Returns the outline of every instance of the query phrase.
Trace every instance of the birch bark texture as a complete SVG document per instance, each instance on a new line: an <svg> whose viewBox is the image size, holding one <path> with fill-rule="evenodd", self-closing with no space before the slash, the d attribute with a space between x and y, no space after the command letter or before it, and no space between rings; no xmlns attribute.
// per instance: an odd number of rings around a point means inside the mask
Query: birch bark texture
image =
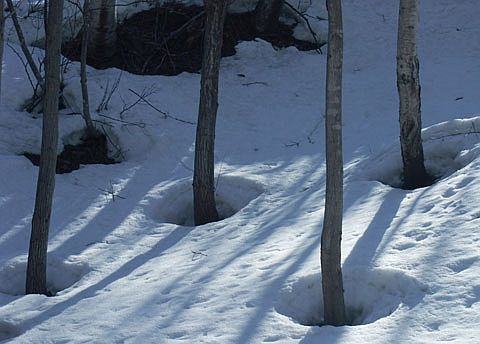
<svg viewBox="0 0 480 344"><path fill-rule="evenodd" d="M342 76L343 54L343 36L342 9L340 0L327 0L328 20L328 44L326 82L325 113L326 155L326 189L324 218L321 242L321 258L322 284L324 307L324 324L338 326L344 325L346 321L341 263L341 247L343 200L343 166L342 143Z"/></svg>
<svg viewBox="0 0 480 344"><path fill-rule="evenodd" d="M221 53L223 41L223 32L227 6L227 0L205 0L206 18L203 47L203 55L201 75L201 84L199 110L196 133L195 154L193 185L194 213L194 219L195 225L199 225L220 220L216 207L214 177L214 152L216 119L218 106L218 88Z"/></svg>
<svg viewBox="0 0 480 344"><path fill-rule="evenodd" d="M403 165L404 188L411 189L429 185L430 179L426 171L424 164L424 158L421 134L421 107L419 71L419 63L417 55L417 45L418 7L417 0L400 0L398 27L397 48L397 86L399 97L399 110L400 140Z"/></svg>
<svg viewBox="0 0 480 344"><path fill-rule="evenodd" d="M48 1L48 19L46 29L45 85L44 106L41 150L39 170L29 249L27 266L26 289L26 294L47 294L46 280L48 237L55 184L55 178L57 155L58 127L58 110L60 83L60 59L62 35L63 5L63 0Z"/></svg>

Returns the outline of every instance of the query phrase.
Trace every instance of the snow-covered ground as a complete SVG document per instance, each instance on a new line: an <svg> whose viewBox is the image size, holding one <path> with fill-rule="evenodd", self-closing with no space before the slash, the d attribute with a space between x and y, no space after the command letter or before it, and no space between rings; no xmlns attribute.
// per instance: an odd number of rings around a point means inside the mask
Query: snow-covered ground
<svg viewBox="0 0 480 344"><path fill-rule="evenodd" d="M19 153L40 150L41 119L18 110L31 91L23 66L10 48L5 48L0 119L0 341L16 343L305 343L478 343L480 339L480 187L480 108L479 104L480 57L480 3L476 0L420 0L419 54L421 67L423 126L427 165L440 179L430 187L407 192L384 184L397 184L400 162L398 147L398 102L395 80L397 0L344 0L344 108L345 195L343 253L346 300L353 327L309 326L321 320L322 305L319 255L324 199L324 158L323 109L326 56L294 49L275 50L264 41L240 43L237 55L222 60L220 102L217 127L216 162L218 198L225 220L198 227L191 227L191 183L195 126L164 116L142 102L125 111L137 98L133 92L150 94L147 100L170 115L188 122L196 122L200 75L185 73L175 77L137 76L115 70L88 70L92 106L95 110L118 78L120 82L106 109L94 115L112 139L112 153L119 147L126 160L116 165L89 165L69 174L58 175L49 245L49 286L57 296L23 295L27 250L38 169ZM76 113L81 106L78 63L71 63L65 76L65 92L72 108L61 111L61 145L75 140L83 122ZM309 14L324 15L323 1L314 1Z"/></svg>

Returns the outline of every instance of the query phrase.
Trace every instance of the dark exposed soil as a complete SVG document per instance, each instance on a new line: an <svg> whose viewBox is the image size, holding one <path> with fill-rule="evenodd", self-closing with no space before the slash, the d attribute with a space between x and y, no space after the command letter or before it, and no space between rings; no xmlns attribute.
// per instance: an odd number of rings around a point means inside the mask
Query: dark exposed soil
<svg viewBox="0 0 480 344"><path fill-rule="evenodd" d="M204 20L204 7L167 4L166 5L135 14L118 25L116 54L114 59L100 63L96 61L87 62L97 68L117 67L138 74L176 75L182 72L197 72L201 69ZM241 14L228 14L225 24L222 57L231 56L236 53L235 46L242 41L249 41L259 38L266 40L276 47L295 46L301 50L317 50L319 46L309 42L296 40L293 36L292 27L279 23L273 33L265 34L259 34L255 29L253 13L243 13ZM71 59L78 60L80 51L80 35L75 39L64 46L63 53Z"/></svg>
<svg viewBox="0 0 480 344"><path fill-rule="evenodd" d="M58 174L69 173L80 168L80 165L89 164L113 164L117 162L108 156L107 139L103 134L96 137L92 137L84 139L83 138L81 143L77 145L65 145L62 153L57 158L56 173ZM40 155L26 152L23 155L31 161L35 166L39 166Z"/></svg>

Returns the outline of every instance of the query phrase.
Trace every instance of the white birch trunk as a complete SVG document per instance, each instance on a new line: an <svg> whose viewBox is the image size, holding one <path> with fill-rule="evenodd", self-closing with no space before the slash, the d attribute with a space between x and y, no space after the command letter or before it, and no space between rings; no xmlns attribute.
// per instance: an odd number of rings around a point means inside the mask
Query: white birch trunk
<svg viewBox="0 0 480 344"><path fill-rule="evenodd" d="M421 136L421 106L419 72L419 62L417 56L417 45L416 41L418 22L418 17L417 0L400 0L397 46L397 85L399 96L399 110L400 138L403 166L404 186L407 188L415 188L429 185L430 179L425 170L423 150Z"/></svg>

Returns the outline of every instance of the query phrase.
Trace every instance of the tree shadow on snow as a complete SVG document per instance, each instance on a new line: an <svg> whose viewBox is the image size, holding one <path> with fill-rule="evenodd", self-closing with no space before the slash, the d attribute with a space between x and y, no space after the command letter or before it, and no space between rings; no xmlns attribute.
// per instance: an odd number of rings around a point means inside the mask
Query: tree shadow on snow
<svg viewBox="0 0 480 344"><path fill-rule="evenodd" d="M342 268L344 274L359 268L370 269L375 266L375 260L384 252L386 247L409 217L415 213L415 209L428 191L429 188L414 192L392 188L386 192L380 206L361 237L357 241L352 249L344 261ZM300 343L305 344L311 344L318 343L320 337L328 343L333 343L342 342L344 334L351 331L350 326L344 327L323 326L321 327L311 327L310 331L304 336ZM399 341L411 324L412 317L397 317L396 323L396 329L392 329L389 333L393 339L388 341L393 343ZM405 215L401 217L397 215L402 206L402 202L408 194L416 194L415 200L409 204L409 209L405 211ZM346 189L346 197L348 197L348 186Z"/></svg>
<svg viewBox="0 0 480 344"><path fill-rule="evenodd" d="M25 321L22 327L27 329L40 325L44 322L62 313L69 308L74 306L81 301L88 298L94 297L98 291L104 289L109 285L127 276L150 260L161 255L164 252L178 243L189 234L189 230L182 227L178 227L165 237L159 240L156 245L146 252L135 257L124 264L115 271L94 284L90 286L71 297L54 305L38 315Z"/></svg>
<svg viewBox="0 0 480 344"><path fill-rule="evenodd" d="M355 266L359 266L367 268L370 267L381 244L385 240L385 236L395 217L405 196L405 192L401 190L390 189L384 197L382 203L368 227L363 234L357 241L355 245L343 263L343 267L344 271L349 269Z"/></svg>

